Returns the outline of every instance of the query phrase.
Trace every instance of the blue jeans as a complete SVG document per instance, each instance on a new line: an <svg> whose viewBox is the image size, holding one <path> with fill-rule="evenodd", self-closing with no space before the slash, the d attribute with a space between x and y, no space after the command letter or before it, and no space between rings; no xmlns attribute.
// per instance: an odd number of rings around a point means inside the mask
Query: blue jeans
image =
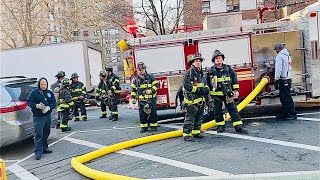
<svg viewBox="0 0 320 180"><path fill-rule="evenodd" d="M51 118L51 114L49 114L49 115L41 117L33 117L35 136L34 140L35 148L34 153L36 156L40 156L43 152L44 151L48 149L48 143L47 141L50 134Z"/></svg>

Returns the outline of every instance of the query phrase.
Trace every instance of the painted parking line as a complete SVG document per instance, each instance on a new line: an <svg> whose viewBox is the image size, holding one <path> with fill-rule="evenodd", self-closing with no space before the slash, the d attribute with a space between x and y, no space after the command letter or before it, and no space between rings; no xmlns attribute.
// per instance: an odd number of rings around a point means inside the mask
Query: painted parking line
<svg viewBox="0 0 320 180"><path fill-rule="evenodd" d="M200 173L206 175L212 176L219 175L230 175L232 174L228 173L208 168L178 161L170 159L152 155L147 154L133 151L129 150L121 150L116 152L117 153L127 155L144 159L148 160L165 164L183 169L185 169L194 172ZM63 139L72 143L90 147L98 149L100 149L104 147L103 145L98 144L87 141L82 140L69 137L67 137Z"/></svg>
<svg viewBox="0 0 320 180"><path fill-rule="evenodd" d="M304 179L313 180L311 179L318 180L320 175L320 171L297 171L295 172L287 172L271 173L253 174L249 174L229 175L206 176L188 177L180 177L168 178L150 179L147 180L206 180L227 179L237 179L246 180L250 179L259 180L267 180L265 179L273 180L278 179L276 180L285 179L300 179L298 180Z"/></svg>
<svg viewBox="0 0 320 180"><path fill-rule="evenodd" d="M18 177L23 180L39 180L39 178L38 178L28 171L17 164L13 164L13 165L7 167L7 169L13 173Z"/></svg>
<svg viewBox="0 0 320 180"><path fill-rule="evenodd" d="M202 132L204 133L216 135L230 137L235 138L248 140L260 142L279 145L290 147L305 149L310 150L316 151L320 152L320 147L303 144L296 143L284 141L270 139L264 138L256 137L245 135L236 134L228 133L217 133L216 131L212 131L211 130L207 131ZM170 125L163 125L161 126L177 129L181 129L181 127L180 126Z"/></svg>
<svg viewBox="0 0 320 180"><path fill-rule="evenodd" d="M301 117L296 118L299 120L308 121L313 121L320 122L320 119L318 118L313 118Z"/></svg>

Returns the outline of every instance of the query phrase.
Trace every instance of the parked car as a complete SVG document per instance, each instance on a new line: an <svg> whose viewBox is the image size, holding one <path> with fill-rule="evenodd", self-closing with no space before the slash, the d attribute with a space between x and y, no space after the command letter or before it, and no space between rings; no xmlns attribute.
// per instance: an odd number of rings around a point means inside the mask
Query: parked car
<svg viewBox="0 0 320 180"><path fill-rule="evenodd" d="M30 138L34 137L34 131L33 116L31 110L27 105L27 98L30 92L37 87L37 78L28 78L21 76L16 76L14 77L0 77L0 140L0 147L12 144L16 142ZM52 116L52 121L51 126L54 127L57 121L58 117L57 112L53 109Z"/></svg>
<svg viewBox="0 0 320 180"><path fill-rule="evenodd" d="M127 96L129 95L130 97L131 90L131 86L130 88L131 84L129 83L123 83L121 84L120 85L121 89L120 98L120 103L127 103L129 102Z"/></svg>

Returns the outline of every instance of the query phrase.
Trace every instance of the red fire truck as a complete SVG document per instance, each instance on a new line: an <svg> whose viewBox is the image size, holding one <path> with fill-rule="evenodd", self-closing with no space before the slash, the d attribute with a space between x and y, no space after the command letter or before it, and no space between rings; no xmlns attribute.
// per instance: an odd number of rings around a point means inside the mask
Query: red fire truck
<svg viewBox="0 0 320 180"><path fill-rule="evenodd" d="M182 88L183 74L189 67L187 63L187 56L194 53L199 52L204 56L203 69L205 70L212 66L211 57L215 49L218 49L225 54L225 63L231 65L237 74L240 87L240 99L244 99L255 87L259 83L262 76L266 75L273 79L274 69L274 61L276 53L273 49L274 45L278 43L284 43L291 56L293 71L293 81L292 94L295 100L306 100L306 97L316 96L320 96L320 92L319 81L315 79L319 77L319 5L312 8L302 16L293 18L291 21L284 21L258 24L244 27L213 29L208 30L149 37L135 38L127 41L123 40L119 43L120 48L130 51L126 60L126 67L135 67L136 62L144 62L147 67L147 71L155 76L158 81L159 85L157 96L157 106L164 109L177 107L183 98ZM278 91L274 89L272 80L269 85L259 95L255 102L259 104L271 104L279 102ZM127 72L129 82L132 73ZM301 23L301 18L306 21Z"/></svg>

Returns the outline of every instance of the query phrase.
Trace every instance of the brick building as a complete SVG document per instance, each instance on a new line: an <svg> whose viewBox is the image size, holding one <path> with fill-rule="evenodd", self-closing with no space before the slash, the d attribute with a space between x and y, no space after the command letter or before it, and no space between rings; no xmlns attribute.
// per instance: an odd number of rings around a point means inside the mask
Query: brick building
<svg viewBox="0 0 320 180"><path fill-rule="evenodd" d="M261 7L275 6L278 5L277 9L273 11L264 11L263 16L263 22L271 22L283 18L285 14L289 15L300 10L309 5L318 1L319 0L299 0L297 4L296 1L290 0L184 0L184 6L185 10L184 17L184 25L201 26L204 18L207 15L219 13L242 12L242 25L258 23L257 22L259 12L258 8ZM287 4L289 6L283 6Z"/></svg>

